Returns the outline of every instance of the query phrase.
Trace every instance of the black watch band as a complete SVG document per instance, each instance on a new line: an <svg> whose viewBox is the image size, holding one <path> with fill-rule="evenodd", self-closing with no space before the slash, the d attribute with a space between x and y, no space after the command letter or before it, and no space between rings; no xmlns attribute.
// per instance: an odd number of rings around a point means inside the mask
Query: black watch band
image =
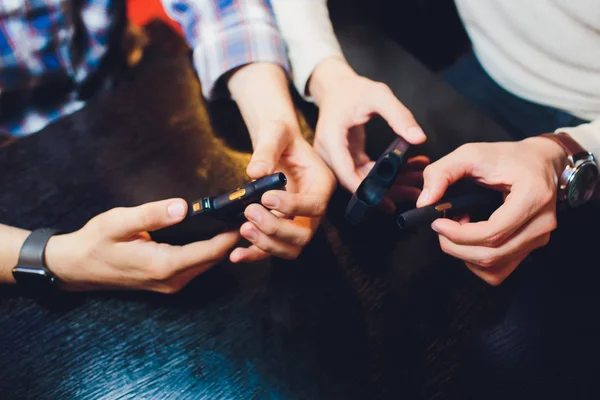
<svg viewBox="0 0 600 400"><path fill-rule="evenodd" d="M45 261L45 249L50 238L58 233L58 230L50 228L41 228L33 231L26 239L21 248L17 265L13 269L13 275L18 285L34 294L38 291L47 291L56 287L58 282L56 276L47 267Z"/></svg>

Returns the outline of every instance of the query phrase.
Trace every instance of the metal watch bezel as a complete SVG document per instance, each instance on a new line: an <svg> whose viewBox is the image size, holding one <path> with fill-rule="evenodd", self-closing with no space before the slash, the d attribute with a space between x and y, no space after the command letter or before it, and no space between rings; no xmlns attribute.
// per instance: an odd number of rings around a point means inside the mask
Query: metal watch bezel
<svg viewBox="0 0 600 400"><path fill-rule="evenodd" d="M589 197L579 204L575 204L569 197L568 195L571 191L572 186L575 179L581 171L589 166L591 166L596 169L596 180L594 183L594 189L598 184L600 176L595 158L592 153L586 153L578 156L576 160L574 157L569 156L569 162L562 174L559 183L559 191L558 195L559 201L567 203L569 207L576 208L588 202L590 199Z"/></svg>

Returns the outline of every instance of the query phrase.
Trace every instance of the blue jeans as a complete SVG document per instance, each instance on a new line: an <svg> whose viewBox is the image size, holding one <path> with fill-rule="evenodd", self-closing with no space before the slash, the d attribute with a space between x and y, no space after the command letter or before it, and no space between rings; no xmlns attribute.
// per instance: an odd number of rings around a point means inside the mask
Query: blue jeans
<svg viewBox="0 0 600 400"><path fill-rule="evenodd" d="M561 390L569 391L568 384L563 384L561 389L556 378L569 373L569 368L577 367L576 363L561 361L562 347L572 346L578 339L565 328L559 335L555 327L564 325L566 314L557 312L557 295L564 286L558 279L547 271L552 261L541 261L535 252L498 288L494 290L494 298L502 307L501 316L475 332L462 351L459 385L470 392L469 398L501 399L512 398L555 398ZM499 86L485 71L471 51L442 73L443 79L476 107L502 127L517 140L543 133L551 132L560 127L575 126L586 122L564 111L531 102L518 97Z"/></svg>

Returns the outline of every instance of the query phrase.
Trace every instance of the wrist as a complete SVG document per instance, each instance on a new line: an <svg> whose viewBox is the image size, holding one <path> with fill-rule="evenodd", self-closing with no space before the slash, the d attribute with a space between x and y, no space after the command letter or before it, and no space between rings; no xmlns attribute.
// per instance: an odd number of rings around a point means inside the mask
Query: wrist
<svg viewBox="0 0 600 400"><path fill-rule="evenodd" d="M530 138L525 140L535 144L537 149L539 150L546 161L551 164L554 170L557 181L568 164L568 155L563 147L554 141L542 136Z"/></svg>
<svg viewBox="0 0 600 400"><path fill-rule="evenodd" d="M48 241L45 252L45 262L46 266L57 278L61 284L68 283L71 281L69 273L71 264L77 257L77 246L74 246L72 242L72 234L64 234L54 236Z"/></svg>
<svg viewBox="0 0 600 400"><path fill-rule="evenodd" d="M323 98L330 88L337 85L347 79L359 76L356 73L344 59L337 57L328 57L319 63L315 68L308 82L308 92L313 98L318 107L320 105Z"/></svg>
<svg viewBox="0 0 600 400"><path fill-rule="evenodd" d="M2 246L0 246L0 253L1 257L0 262L0 283L7 284L14 284L16 283L11 270L17 265L19 257L20 251L26 239L31 232L27 230L15 228L11 228L0 225L0 237L2 237Z"/></svg>
<svg viewBox="0 0 600 400"><path fill-rule="evenodd" d="M268 63L253 63L242 67L233 73L227 81L228 87L237 104L252 139L262 131L261 126L273 121L296 121L296 114L289 90L287 77L283 69L277 65Z"/></svg>

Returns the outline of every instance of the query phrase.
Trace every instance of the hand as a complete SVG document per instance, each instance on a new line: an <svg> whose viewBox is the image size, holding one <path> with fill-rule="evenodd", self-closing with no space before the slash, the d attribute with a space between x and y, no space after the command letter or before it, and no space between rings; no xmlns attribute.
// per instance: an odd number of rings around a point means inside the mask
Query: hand
<svg viewBox="0 0 600 400"><path fill-rule="evenodd" d="M275 212L269 212L263 205L253 204L246 208L245 215L249 222L243 224L240 230L243 237L254 244L247 249L241 248L235 249L230 258L232 262L248 262L260 260L272 255L287 259L295 259L312 238L327 207L328 202L335 188L335 177L312 148L300 134L300 130L296 121L283 122L276 121L265 126L254 142L254 153L246 171L251 178L256 179L275 172L282 172L288 177L287 191L269 191L262 196L262 204Z"/></svg>
<svg viewBox="0 0 600 400"><path fill-rule="evenodd" d="M261 260L270 255L292 260L298 256L302 249L313 237L335 187L335 178L325 164L301 135L286 76L281 68L273 64L254 63L237 70L228 81L228 86L237 103L249 131L254 151L246 171L251 179L256 179L275 172L284 172L289 180L285 191L271 191L263 195L262 204L274 211L270 212L259 204L249 205L244 214L249 221L241 226L240 233L254 245L248 248L236 248L229 257L232 262L249 262Z"/></svg>
<svg viewBox="0 0 600 400"><path fill-rule="evenodd" d="M394 95L387 85L357 75L346 62L335 58L328 58L321 62L315 69L309 82L309 90L319 107L319 117L314 144L316 150L335 173L342 186L351 192L355 192L361 182L372 168L374 163L365 152L365 142L366 138L364 125L375 114L381 115L396 133L412 144L419 144L425 141L426 137L411 113Z"/></svg>
<svg viewBox="0 0 600 400"><path fill-rule="evenodd" d="M50 239L46 251L46 258L49 269L55 273L66 290L80 291L84 290L129 289L154 291L164 293L174 293L184 287L188 282L226 257L228 252L239 240L237 232L224 233L206 241L189 244L181 247L153 242L148 232L160 229L182 221L187 211L187 203L180 198L145 204L132 208L116 208L99 215L92 219L81 229L73 233L56 236Z"/></svg>
<svg viewBox="0 0 600 400"><path fill-rule="evenodd" d="M562 148L551 140L537 137L514 143L476 143L464 145L445 157L427 167L424 172L424 188L417 203L419 207L429 205L440 200L448 186L464 177L469 177L481 184L506 193L504 204L490 216L489 220L470 224L468 218L458 222L448 219L438 219L431 226L438 233L441 247L447 254L463 260L472 272L490 284L496 286L503 282L532 251L547 244L551 233L557 227L556 212L556 198L558 177L565 167L566 155Z"/></svg>

